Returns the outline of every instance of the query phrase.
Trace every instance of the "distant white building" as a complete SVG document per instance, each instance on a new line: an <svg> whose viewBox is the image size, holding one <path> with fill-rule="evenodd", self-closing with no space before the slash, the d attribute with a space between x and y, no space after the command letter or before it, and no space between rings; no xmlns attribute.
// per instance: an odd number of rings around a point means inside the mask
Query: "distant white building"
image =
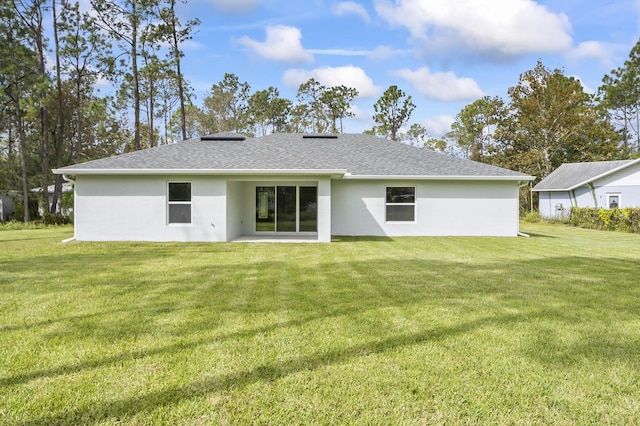
<svg viewBox="0 0 640 426"><path fill-rule="evenodd" d="M7 192L0 192L0 222L8 221L14 219L15 208L11 193Z"/></svg>
<svg viewBox="0 0 640 426"><path fill-rule="evenodd" d="M47 187L48 191L48 209L50 210L51 206L53 202L53 195L55 188L54 184ZM61 199L59 199L57 203L57 213L67 216L73 209L71 208L61 209ZM73 190L73 184L66 182L62 182L62 194L74 191ZM39 195L43 193L42 187L32 188L31 192ZM38 207L40 216L43 216L44 212L40 203Z"/></svg>

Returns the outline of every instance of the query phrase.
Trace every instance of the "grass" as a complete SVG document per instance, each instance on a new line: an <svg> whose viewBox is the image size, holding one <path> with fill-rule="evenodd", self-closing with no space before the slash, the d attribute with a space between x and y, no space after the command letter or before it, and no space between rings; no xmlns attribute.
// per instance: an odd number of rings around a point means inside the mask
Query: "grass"
<svg viewBox="0 0 640 426"><path fill-rule="evenodd" d="M0 232L0 425L72 424L472 424L640 424L640 235L593 231L546 224L522 224L532 238L457 238L337 239L331 244L271 244L59 243L72 235L71 227Z"/></svg>

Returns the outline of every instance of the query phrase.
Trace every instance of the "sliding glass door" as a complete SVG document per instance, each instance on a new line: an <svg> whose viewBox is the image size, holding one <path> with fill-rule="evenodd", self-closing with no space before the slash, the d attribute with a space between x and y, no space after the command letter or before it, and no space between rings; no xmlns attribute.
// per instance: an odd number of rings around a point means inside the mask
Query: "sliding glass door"
<svg viewBox="0 0 640 426"><path fill-rule="evenodd" d="M272 232L275 231L275 187L256 187L256 231Z"/></svg>
<svg viewBox="0 0 640 426"><path fill-rule="evenodd" d="M298 211L299 213L298 217L299 229L300 232L317 232L317 187L305 187L301 186L299 189L299 207Z"/></svg>
<svg viewBox="0 0 640 426"><path fill-rule="evenodd" d="M317 232L317 187L305 186L257 186L256 191L256 232Z"/></svg>

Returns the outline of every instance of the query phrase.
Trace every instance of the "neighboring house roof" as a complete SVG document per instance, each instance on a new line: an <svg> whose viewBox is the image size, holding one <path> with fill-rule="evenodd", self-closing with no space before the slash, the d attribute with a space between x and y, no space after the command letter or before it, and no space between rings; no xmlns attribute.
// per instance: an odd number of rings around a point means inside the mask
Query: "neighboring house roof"
<svg viewBox="0 0 640 426"><path fill-rule="evenodd" d="M325 174L364 179L378 177L394 178L532 180L532 176L498 167L459 158L363 134L311 135L278 133L258 138L242 138L233 133L233 140L228 140L229 134L213 135L79 164L54 170L58 174L279 174Z"/></svg>
<svg viewBox="0 0 640 426"><path fill-rule="evenodd" d="M626 168L636 163L640 162L640 159L636 160L603 161L595 162L573 163L567 163L563 164L546 177L533 188L533 191L569 191Z"/></svg>

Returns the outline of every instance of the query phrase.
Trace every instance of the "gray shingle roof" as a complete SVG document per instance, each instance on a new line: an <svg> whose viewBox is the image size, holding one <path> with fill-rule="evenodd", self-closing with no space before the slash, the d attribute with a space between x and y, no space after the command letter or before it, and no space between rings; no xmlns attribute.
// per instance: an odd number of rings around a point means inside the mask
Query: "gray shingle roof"
<svg viewBox="0 0 640 426"><path fill-rule="evenodd" d="M620 160L616 161L606 161L575 163L564 163L536 185L532 191L564 191L571 190L590 182L597 178L625 167L636 161L634 160Z"/></svg>
<svg viewBox="0 0 640 426"><path fill-rule="evenodd" d="M320 137L305 137L301 134L283 134L279 133L258 138L242 140L206 140L194 139L178 143L134 152L57 169L57 173L74 174L74 172L109 173L116 171L141 171L145 170L166 171L205 171L226 170L230 173L255 170L285 171L300 170L342 170L353 176L371 176L482 177L530 180L530 176L509 170L414 147L364 134L339 134L334 138Z"/></svg>

